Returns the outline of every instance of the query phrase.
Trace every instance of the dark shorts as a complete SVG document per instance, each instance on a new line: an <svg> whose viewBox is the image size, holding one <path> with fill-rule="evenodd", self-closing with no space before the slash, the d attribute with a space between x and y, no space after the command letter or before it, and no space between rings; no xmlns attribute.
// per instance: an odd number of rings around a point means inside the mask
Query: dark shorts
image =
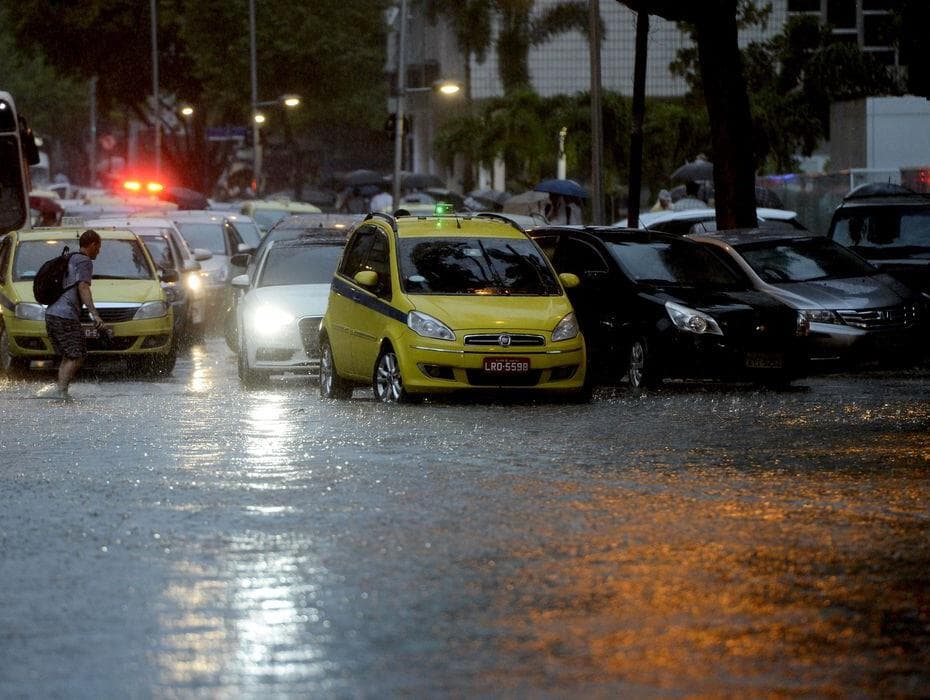
<svg viewBox="0 0 930 700"><path fill-rule="evenodd" d="M56 354L72 360L81 359L87 356L87 348L81 323L76 320L46 315L46 329Z"/></svg>

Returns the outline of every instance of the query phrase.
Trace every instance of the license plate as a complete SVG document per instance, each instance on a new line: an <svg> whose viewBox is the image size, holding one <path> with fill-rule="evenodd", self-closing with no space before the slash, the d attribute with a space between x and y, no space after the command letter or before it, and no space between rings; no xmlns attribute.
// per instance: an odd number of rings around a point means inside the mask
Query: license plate
<svg viewBox="0 0 930 700"><path fill-rule="evenodd" d="M759 352L757 353L748 353L745 360L745 364L747 368L764 369L779 369L784 367L784 356L780 353L765 353Z"/></svg>
<svg viewBox="0 0 930 700"><path fill-rule="evenodd" d="M530 361L528 358L516 357L486 357L483 361L483 367L485 372L499 374L512 374L525 373L530 371Z"/></svg>
<svg viewBox="0 0 930 700"><path fill-rule="evenodd" d="M87 339L94 339L98 338L98 332L96 328L92 327L84 327L83 330L84 337Z"/></svg>

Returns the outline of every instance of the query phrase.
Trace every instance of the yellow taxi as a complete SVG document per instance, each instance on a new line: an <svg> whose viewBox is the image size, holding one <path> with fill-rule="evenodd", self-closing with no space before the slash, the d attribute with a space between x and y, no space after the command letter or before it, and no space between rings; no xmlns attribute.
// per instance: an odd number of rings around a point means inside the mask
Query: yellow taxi
<svg viewBox="0 0 930 700"><path fill-rule="evenodd" d="M353 228L333 280L320 335L320 392L324 398L348 398L355 386L371 386L378 401L397 404L416 399L425 394L496 389L554 392L582 400L587 399L585 343L564 288L579 284L574 274L556 275L541 250L518 228L501 221L465 216L394 217L373 213Z"/></svg>
<svg viewBox="0 0 930 700"><path fill-rule="evenodd" d="M248 200L243 203L240 210L241 214L251 217L258 226L263 235L280 220L293 214L321 213L322 209L309 203L295 202L287 200Z"/></svg>
<svg viewBox="0 0 930 700"><path fill-rule="evenodd" d="M132 371L149 374L166 374L172 371L176 358L176 347L172 340L172 313L160 282L176 281L177 273L172 270L159 273L146 248L135 234L127 230L98 230L103 245L94 264L92 288L95 305L103 320L113 330L113 337L99 336L85 308L82 317L89 361L99 358L124 358ZM54 351L46 332L45 307L34 300L33 279L43 262L60 254L67 245L71 253L79 250L79 238L85 228L46 228L12 232L0 238L0 375L14 374L32 368L52 368L55 363Z"/></svg>

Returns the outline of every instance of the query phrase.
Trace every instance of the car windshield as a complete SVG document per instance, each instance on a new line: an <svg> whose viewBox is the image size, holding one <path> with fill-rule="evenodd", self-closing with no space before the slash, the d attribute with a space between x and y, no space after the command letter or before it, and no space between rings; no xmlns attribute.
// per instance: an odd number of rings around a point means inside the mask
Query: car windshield
<svg viewBox="0 0 930 700"><path fill-rule="evenodd" d="M215 255L227 255L223 226L219 223L185 223L179 222L178 227L181 233L191 248L202 248L208 250Z"/></svg>
<svg viewBox="0 0 930 700"><path fill-rule="evenodd" d="M908 206L857 207L838 212L832 231L832 239L838 243L858 250L867 249L866 257L882 257L883 252L888 257L914 252L930 257L930 205L912 207Z"/></svg>
<svg viewBox="0 0 930 700"><path fill-rule="evenodd" d="M142 239L150 255L157 266L163 269L175 269L176 266L173 253L167 239L160 236L143 236Z"/></svg>
<svg viewBox="0 0 930 700"><path fill-rule="evenodd" d="M766 282L802 282L824 279L838 279L873 275L877 272L875 268L847 249L825 238L804 239L761 242L738 246L737 250L753 270Z"/></svg>
<svg viewBox="0 0 930 700"><path fill-rule="evenodd" d="M646 243L612 241L607 243L608 248L627 275L638 282L663 286L700 287L722 289L744 288L746 284L711 252L696 244L661 241Z"/></svg>
<svg viewBox="0 0 930 700"><path fill-rule="evenodd" d="M279 209L257 208L252 212L251 216L261 230L267 231L275 224L287 215L286 209Z"/></svg>
<svg viewBox="0 0 930 700"><path fill-rule="evenodd" d="M261 243L261 233L258 227L255 223L248 221L243 221L238 219L230 221L232 225L238 233L242 241L248 246L255 248Z"/></svg>
<svg viewBox="0 0 930 700"><path fill-rule="evenodd" d="M257 286L264 287L284 285L329 284L332 279L344 247L340 245L306 245L302 246L272 246L266 257Z"/></svg>
<svg viewBox="0 0 930 700"><path fill-rule="evenodd" d="M413 294L453 295L561 295L560 286L537 247L528 239L502 238L430 238L403 238L399 243L400 274L405 292Z"/></svg>
<svg viewBox="0 0 930 700"><path fill-rule="evenodd" d="M154 278L154 273L138 240L104 239L99 254L94 263L93 279L124 279L149 280ZM51 241L22 241L16 250L13 272L14 281L32 280L44 262L60 254L64 246L68 245L74 253L79 247L76 240L66 241L59 240Z"/></svg>

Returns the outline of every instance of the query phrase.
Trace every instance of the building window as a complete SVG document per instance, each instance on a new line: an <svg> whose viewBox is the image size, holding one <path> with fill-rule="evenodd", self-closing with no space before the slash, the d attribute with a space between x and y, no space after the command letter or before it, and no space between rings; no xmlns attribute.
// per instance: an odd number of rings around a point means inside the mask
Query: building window
<svg viewBox="0 0 930 700"><path fill-rule="evenodd" d="M865 46L879 46L883 47L892 45L894 42L894 24L891 15L885 14L867 14L863 16L863 42Z"/></svg>
<svg viewBox="0 0 930 700"><path fill-rule="evenodd" d="M855 0L828 0L827 5L827 13L826 22L835 28L840 29L855 29L857 25L856 18L856 4Z"/></svg>
<svg viewBox="0 0 930 700"><path fill-rule="evenodd" d="M815 13L819 14L821 10L821 4L820 0L788 0L788 12L795 13Z"/></svg>

